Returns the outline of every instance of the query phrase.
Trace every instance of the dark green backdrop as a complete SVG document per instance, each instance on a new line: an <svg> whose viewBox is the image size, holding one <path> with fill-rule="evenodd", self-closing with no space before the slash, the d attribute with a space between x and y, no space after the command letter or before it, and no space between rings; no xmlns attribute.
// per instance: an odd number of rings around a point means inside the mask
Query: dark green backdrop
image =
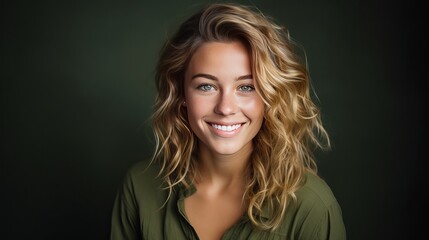
<svg viewBox="0 0 429 240"><path fill-rule="evenodd" d="M151 4L140 1L14 1L2 4L2 91L1 212L0 239L108 239L111 208L117 188L126 169L132 164L151 155L153 146L151 129L148 122L154 97L154 68L161 44L179 22L201 5L202 1L157 1ZM291 35L305 47L315 90L319 97L325 124L332 137L333 147L331 152L317 154L321 174L331 186L342 207L349 239L413 239L422 214L419 205L425 202L417 193L428 187L420 182L419 174L424 157L419 157L426 129L423 119L423 93L428 90L426 66L428 62L419 59L426 47L418 35L422 30L427 10L411 1L267 1L239 1L256 7L282 24L289 27Z"/></svg>

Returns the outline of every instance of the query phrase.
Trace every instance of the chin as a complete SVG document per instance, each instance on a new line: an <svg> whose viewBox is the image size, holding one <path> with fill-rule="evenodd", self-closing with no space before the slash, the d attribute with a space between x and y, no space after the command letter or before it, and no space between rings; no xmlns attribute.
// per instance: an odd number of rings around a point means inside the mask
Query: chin
<svg viewBox="0 0 429 240"><path fill-rule="evenodd" d="M228 146L220 146L218 145L212 148L212 151L220 155L231 155L235 154L239 152L243 149L243 145L242 147L236 146L231 146L231 144L228 144Z"/></svg>

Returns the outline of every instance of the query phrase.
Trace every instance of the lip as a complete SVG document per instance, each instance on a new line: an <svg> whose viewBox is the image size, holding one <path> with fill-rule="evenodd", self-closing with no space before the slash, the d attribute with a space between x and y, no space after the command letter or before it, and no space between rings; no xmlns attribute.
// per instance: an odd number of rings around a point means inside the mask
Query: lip
<svg viewBox="0 0 429 240"><path fill-rule="evenodd" d="M228 123L224 122L206 122L208 125L211 131L216 135L220 137L229 138L233 137L238 134L246 123L247 122L232 122ZM232 128L233 129L228 130L224 130L217 128L214 126L212 125L227 126L231 126ZM240 126L237 127L237 125L238 125ZM238 128L234 129L236 127Z"/></svg>

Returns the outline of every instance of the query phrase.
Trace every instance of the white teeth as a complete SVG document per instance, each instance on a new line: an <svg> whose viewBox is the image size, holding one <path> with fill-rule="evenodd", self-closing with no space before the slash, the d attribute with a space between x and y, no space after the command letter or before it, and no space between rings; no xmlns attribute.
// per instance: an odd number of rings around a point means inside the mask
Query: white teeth
<svg viewBox="0 0 429 240"><path fill-rule="evenodd" d="M231 125L225 125L211 124L214 128L224 131L231 132L229 131L233 131L237 129L241 126L241 124Z"/></svg>

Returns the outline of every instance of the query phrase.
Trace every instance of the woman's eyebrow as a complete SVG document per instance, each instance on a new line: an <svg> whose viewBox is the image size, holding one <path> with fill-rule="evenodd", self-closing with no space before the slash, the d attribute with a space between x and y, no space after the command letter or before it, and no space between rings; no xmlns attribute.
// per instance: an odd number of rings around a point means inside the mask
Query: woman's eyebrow
<svg viewBox="0 0 429 240"><path fill-rule="evenodd" d="M199 77L206 78L211 80L218 81L218 78L212 75L203 73L199 73L194 75L193 75L191 79L191 80Z"/></svg>
<svg viewBox="0 0 429 240"><path fill-rule="evenodd" d="M247 74L249 75L244 75L237 78L237 82L239 80L254 79L253 78L252 74Z"/></svg>
<svg viewBox="0 0 429 240"><path fill-rule="evenodd" d="M212 75L203 73L199 73L194 75L193 75L191 79L191 80L199 77L206 78L210 80L218 81L218 78ZM249 75L244 75L237 78L237 82L239 80L254 79L253 78L252 74L247 74Z"/></svg>

